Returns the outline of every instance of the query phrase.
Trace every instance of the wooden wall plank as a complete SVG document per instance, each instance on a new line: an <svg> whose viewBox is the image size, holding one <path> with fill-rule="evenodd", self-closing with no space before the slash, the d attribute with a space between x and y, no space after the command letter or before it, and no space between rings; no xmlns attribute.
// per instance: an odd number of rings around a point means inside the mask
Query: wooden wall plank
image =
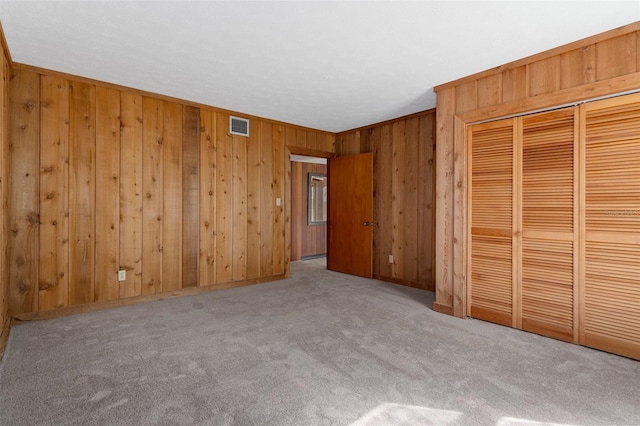
<svg viewBox="0 0 640 426"><path fill-rule="evenodd" d="M200 228L199 221L199 195L200 149L199 145L200 141L200 112L198 108L190 106L184 106L183 114L182 155L183 166L182 189L182 287L194 287L198 285L199 235Z"/></svg>
<svg viewBox="0 0 640 426"><path fill-rule="evenodd" d="M463 112L479 108L478 107L478 85L476 81L471 81L471 82L458 86L455 91L456 102L457 112Z"/></svg>
<svg viewBox="0 0 640 426"><path fill-rule="evenodd" d="M437 143L436 148L436 171L435 186L436 196L435 268L436 299L434 305L435 310L442 311L453 307L453 248L452 244L453 230L453 200L454 188L453 179L454 157L454 132L453 128L456 105L455 88L438 93L437 101L436 118L437 131L436 136Z"/></svg>
<svg viewBox="0 0 640 426"><path fill-rule="evenodd" d="M251 120L250 125L250 136L247 142L247 250L246 279L252 279L260 276L261 234L261 143L261 125L259 121L255 120Z"/></svg>
<svg viewBox="0 0 640 426"><path fill-rule="evenodd" d="M498 104L501 102L502 88L502 74L496 74L482 78L477 81L478 99L478 107L484 107Z"/></svg>
<svg viewBox="0 0 640 426"><path fill-rule="evenodd" d="M199 286L211 285L216 283L216 213L216 187L217 179L216 166L217 162L216 143L216 113L209 109L200 109L200 116L200 237Z"/></svg>
<svg viewBox="0 0 640 426"><path fill-rule="evenodd" d="M117 272L119 268L120 220L120 136L120 92L116 90L102 87L96 87L96 149L95 153L97 166L96 170L95 217L95 301L114 300L120 298L120 285L117 279Z"/></svg>
<svg viewBox="0 0 640 426"><path fill-rule="evenodd" d="M69 230L68 218L69 212L68 188L69 181L69 82L65 79L55 77L41 76L40 144L40 218L39 311L46 311L68 306Z"/></svg>
<svg viewBox="0 0 640 426"><path fill-rule="evenodd" d="M273 236L273 274L277 275L285 273L285 256L284 252L285 246L285 240L284 205L283 207L285 179L284 172L285 131L283 126L279 125L273 127L273 194L274 200L280 199L280 205L276 202L274 203Z"/></svg>
<svg viewBox="0 0 640 426"><path fill-rule="evenodd" d="M403 249L402 268L402 279L413 282L418 282L418 241L415 237L418 233L419 214L418 209L418 172L419 146L419 137L420 139L419 126L420 118L417 117L406 120L405 152L404 159L404 193L403 197L404 211Z"/></svg>
<svg viewBox="0 0 640 426"><path fill-rule="evenodd" d="M505 70L502 75L502 102L509 102L528 97L528 88L527 65L522 65L522 66Z"/></svg>
<svg viewBox="0 0 640 426"><path fill-rule="evenodd" d="M596 81L596 49L595 45L589 45L560 55L560 68L561 72L560 81L560 88L565 89L578 86Z"/></svg>
<svg viewBox="0 0 640 426"><path fill-rule="evenodd" d="M261 156L262 160L261 167L261 245L261 276L272 276L274 271L273 262L273 247L274 219L274 211L275 201L273 179L274 181L273 140L273 128L272 124L263 122L261 127Z"/></svg>
<svg viewBox="0 0 640 426"><path fill-rule="evenodd" d="M96 170L95 159L95 86L84 83L74 82L70 84L69 164L69 262L74 266L69 268L69 305L89 303L94 301L95 267L95 177Z"/></svg>
<svg viewBox="0 0 640 426"><path fill-rule="evenodd" d="M183 175L182 168L182 127L183 105L172 102L164 102L163 108L162 157L163 190L162 253L162 291L170 291L182 288L182 179Z"/></svg>
<svg viewBox="0 0 640 426"><path fill-rule="evenodd" d="M418 222L417 239L420 243L418 247L418 282L426 284L426 288L433 291L433 277L434 273L433 266L434 253L433 249L434 233L434 188L435 166L434 162L435 142L435 112L434 114L421 116L419 125L420 139L418 150Z"/></svg>
<svg viewBox="0 0 640 426"><path fill-rule="evenodd" d="M162 291L163 272L162 268L163 264L163 171L163 101L147 97L142 97L143 119L143 201L142 278L142 286L141 291L143 295Z"/></svg>
<svg viewBox="0 0 640 426"><path fill-rule="evenodd" d="M301 259L302 255L303 221L306 216L303 211L303 187L304 183L303 170L303 163L299 162L291 162L291 190L292 194L291 201L291 213L292 217L291 236L292 245L291 246L291 260L296 261Z"/></svg>
<svg viewBox="0 0 640 426"><path fill-rule="evenodd" d="M530 96L536 96L553 92L560 89L560 62L559 57L555 56L550 58L544 59L534 63L530 64L529 77L530 81L529 92Z"/></svg>
<svg viewBox="0 0 640 426"><path fill-rule="evenodd" d="M119 297L124 298L142 295L142 257L143 235L143 107L142 96L126 92L120 92L120 103L121 107L120 118L121 133L120 144L120 195L119 204L120 208L119 269L127 271L127 280L120 282Z"/></svg>
<svg viewBox="0 0 640 426"><path fill-rule="evenodd" d="M378 215L375 219L374 235L379 236L375 243L379 248L379 258L380 258L378 275L386 277L392 277L392 265L388 262L389 257L392 253L392 243L393 227L392 206L393 188L392 184L393 180L393 136L391 124L384 124L381 129L380 148L378 158L378 167L375 171L376 177L376 182L378 186L375 190L376 196L376 204L378 207Z"/></svg>
<svg viewBox="0 0 640 426"><path fill-rule="evenodd" d="M246 279L247 273L247 138L242 136L234 136L232 142L232 186L233 198L232 203L233 255L232 264L233 274L232 276L234 281L242 280Z"/></svg>
<svg viewBox="0 0 640 426"><path fill-rule="evenodd" d="M637 71L637 35L635 32L600 42L596 44L596 80L601 81L627 74L633 73Z"/></svg>
<svg viewBox="0 0 640 426"><path fill-rule="evenodd" d="M233 140L227 129L229 119L228 114L216 113L216 144L217 148L216 181L217 194L216 199L216 253L217 257L216 282L221 283L233 281L233 160Z"/></svg>
<svg viewBox="0 0 640 426"><path fill-rule="evenodd" d="M394 258L392 269L391 277L398 278L402 276L402 266L404 265L405 245L405 222L406 218L405 211L406 207L405 202L406 191L405 184L405 176L406 124L405 120L392 123L392 142L393 146L392 163L392 189L391 218L392 233L391 240L391 254Z"/></svg>
<svg viewBox="0 0 640 426"><path fill-rule="evenodd" d="M39 186L40 146L40 76L32 71L14 70L10 85L10 144L11 150L9 167L13 178L8 193L10 234L8 236L9 300L9 316L38 311L39 224L40 220Z"/></svg>

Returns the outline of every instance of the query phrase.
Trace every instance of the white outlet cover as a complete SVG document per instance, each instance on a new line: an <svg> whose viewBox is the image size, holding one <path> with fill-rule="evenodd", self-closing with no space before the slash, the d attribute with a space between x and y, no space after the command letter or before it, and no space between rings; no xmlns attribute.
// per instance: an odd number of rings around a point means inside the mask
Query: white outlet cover
<svg viewBox="0 0 640 426"><path fill-rule="evenodd" d="M118 281L125 281L126 279L126 270L119 270L118 273Z"/></svg>

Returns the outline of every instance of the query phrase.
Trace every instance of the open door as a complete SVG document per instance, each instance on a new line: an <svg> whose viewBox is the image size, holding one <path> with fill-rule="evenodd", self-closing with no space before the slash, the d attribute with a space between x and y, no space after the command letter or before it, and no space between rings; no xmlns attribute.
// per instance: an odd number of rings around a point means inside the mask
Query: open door
<svg viewBox="0 0 640 426"><path fill-rule="evenodd" d="M327 269L335 271L370 278L372 277L373 265L373 153L366 153L332 158L328 161L328 240Z"/></svg>

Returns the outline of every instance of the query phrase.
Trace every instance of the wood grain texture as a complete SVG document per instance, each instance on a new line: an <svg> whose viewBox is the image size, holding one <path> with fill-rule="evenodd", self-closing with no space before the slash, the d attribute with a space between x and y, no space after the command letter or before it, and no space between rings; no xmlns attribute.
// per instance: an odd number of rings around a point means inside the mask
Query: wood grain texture
<svg viewBox="0 0 640 426"><path fill-rule="evenodd" d="M69 231L69 202L68 198L69 178L69 84L67 80L53 77L41 76L41 90L40 133L40 225L39 270L39 310L44 311L61 308L68 305Z"/></svg>
<svg viewBox="0 0 640 426"><path fill-rule="evenodd" d="M304 257L326 254L326 225L308 225L308 185L309 173L320 173L326 175L327 171L326 165L309 163L291 162L292 175L291 179L292 207L292 219L291 226L292 242L291 261L299 260Z"/></svg>
<svg viewBox="0 0 640 426"><path fill-rule="evenodd" d="M336 138L348 152L374 152L374 218L374 274L377 278L414 287L433 290L433 272L434 236L433 213L435 127L435 109L370 127L338 134ZM389 263L389 255L394 255L394 264ZM339 151L342 156L346 153Z"/></svg>
<svg viewBox="0 0 640 426"><path fill-rule="evenodd" d="M200 109L190 106L185 106L183 111L182 140L182 159L183 163L182 186L182 287L194 287L198 285L199 236L200 229L199 224L199 203L200 163L199 159L200 151Z"/></svg>
<svg viewBox="0 0 640 426"><path fill-rule="evenodd" d="M438 141L436 189L436 305L440 311L448 311L447 307L452 285L448 279L449 269L453 269L453 277L464 277L464 261L458 257L466 258L470 245L458 239L459 232L447 233L448 228L467 215L462 203L449 205L446 194L455 193L455 188L448 183L447 175L464 176L468 174L467 165L462 162L455 163L448 159L450 147L466 145L466 133L454 129L476 122L489 121L504 117L552 108L574 102L625 92L640 87L638 32L640 24L636 23L581 40L435 87L438 97L438 110L437 127ZM472 90L492 76L501 75L502 100L496 105L481 106L478 102L478 90ZM448 256L448 245L462 244L452 255ZM463 284L467 289L469 276ZM457 315L456 309L450 310Z"/></svg>
<svg viewBox="0 0 640 426"><path fill-rule="evenodd" d="M96 218L95 203L95 176L96 172L95 153L95 86L84 83L73 82L69 87L70 91L69 105L70 109L69 134L69 189L69 262L75 266L69 269L69 305L89 303L94 302L95 268L95 222Z"/></svg>
<svg viewBox="0 0 640 426"><path fill-rule="evenodd" d="M9 167L12 172L12 179L8 195L10 232L8 236L9 302L9 315L38 311L39 224L40 220L39 181L40 147L39 143L40 127L40 76L31 72L18 70L13 72L9 87L10 95L10 138L11 150Z"/></svg>
<svg viewBox="0 0 640 426"><path fill-rule="evenodd" d="M9 118L18 146L9 159L22 176L3 183L18 201L1 211L15 220L6 240L14 239L6 252L16 280L12 288L11 307L20 315L61 309L70 304L108 304L153 293L172 292L188 286L232 286L238 283L268 280L288 274L290 226L288 156L290 151L327 157L333 154L321 150L334 149L335 137L329 133L252 117L251 137L238 145L228 134L227 115L214 108L208 108L81 78L66 79L55 73L21 67L12 84L12 102L21 104ZM118 283L116 271L126 270L127 278ZM276 197L284 201L276 206Z"/></svg>
<svg viewBox="0 0 640 426"><path fill-rule="evenodd" d="M162 291L163 272L162 268L163 244L163 142L163 101L151 98L145 97L142 99L143 119L142 147L143 161L142 173L143 209L142 259L143 265L141 294L156 293Z"/></svg>
<svg viewBox="0 0 640 426"><path fill-rule="evenodd" d="M162 253L162 284L161 291L170 291L182 288L182 203L183 199L182 192L183 187L182 182L183 173L182 168L182 121L183 105L170 102L164 102L163 109L162 150L162 213L162 237L161 241Z"/></svg>
<svg viewBox="0 0 640 426"><path fill-rule="evenodd" d="M233 280L233 144L233 137L228 133L227 124L229 120L227 115L216 112L216 148L217 152L216 173L216 264L216 283L229 282Z"/></svg>
<svg viewBox="0 0 640 426"><path fill-rule="evenodd" d="M10 284L9 279L10 275L9 258L8 254L10 221L9 201L10 197L9 180L11 169L10 150L11 146L10 137L10 103L9 99L10 91L9 83L10 77L9 62L10 58L2 30L0 25L0 36L2 47L0 58L1 73L0 86L0 97L2 101L0 124L0 202L2 206L0 213L0 246L5 254L0 260L0 357L2 356L9 334L9 290Z"/></svg>
<svg viewBox="0 0 640 426"><path fill-rule="evenodd" d="M119 204L120 210L119 269L127 271L127 280L120 283L119 297L124 298L142 295L142 257L143 235L143 164L143 107L142 96L121 91L120 103L121 107L120 118L120 195Z"/></svg>
<svg viewBox="0 0 640 426"><path fill-rule="evenodd" d="M217 227L216 220L216 190L217 178L216 167L217 163L216 140L216 115L214 111L207 109L200 109L200 136L199 140L200 154L200 191L199 206L200 210L199 251L200 258L199 265L199 286L212 285L216 283L216 231Z"/></svg>
<svg viewBox="0 0 640 426"><path fill-rule="evenodd" d="M120 93L116 90L99 87L96 90L96 158L95 225L95 301L114 300L120 298L120 284L117 279L117 273L120 263L120 183L119 179L120 175Z"/></svg>

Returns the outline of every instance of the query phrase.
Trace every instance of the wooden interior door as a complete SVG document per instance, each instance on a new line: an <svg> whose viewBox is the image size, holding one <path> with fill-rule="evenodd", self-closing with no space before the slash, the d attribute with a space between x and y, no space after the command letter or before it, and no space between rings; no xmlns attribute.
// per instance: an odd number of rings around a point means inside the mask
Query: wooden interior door
<svg viewBox="0 0 640 426"><path fill-rule="evenodd" d="M327 268L331 270L364 277L371 278L373 270L373 153L336 157L328 160L328 227Z"/></svg>
<svg viewBox="0 0 640 426"><path fill-rule="evenodd" d="M582 105L582 113L586 126L582 143L584 162L585 215L582 219L584 264L581 273L584 287L581 294L581 309L583 317L580 326L580 344L640 359L640 95L630 95L623 97Z"/></svg>
<svg viewBox="0 0 640 426"><path fill-rule="evenodd" d="M470 153L469 163L470 201L470 231L469 316L509 326L515 326L513 312L514 300L514 272L513 263L515 246L513 213L514 209L513 183L514 173L514 120L501 120L501 121L477 125L470 127L468 138Z"/></svg>
<svg viewBox="0 0 640 426"><path fill-rule="evenodd" d="M519 324L522 329L566 341L578 343L576 312L577 302L575 289L577 265L575 246L577 237L574 212L576 208L575 159L575 107L522 117L521 157L522 163L521 196L522 211L521 276Z"/></svg>

